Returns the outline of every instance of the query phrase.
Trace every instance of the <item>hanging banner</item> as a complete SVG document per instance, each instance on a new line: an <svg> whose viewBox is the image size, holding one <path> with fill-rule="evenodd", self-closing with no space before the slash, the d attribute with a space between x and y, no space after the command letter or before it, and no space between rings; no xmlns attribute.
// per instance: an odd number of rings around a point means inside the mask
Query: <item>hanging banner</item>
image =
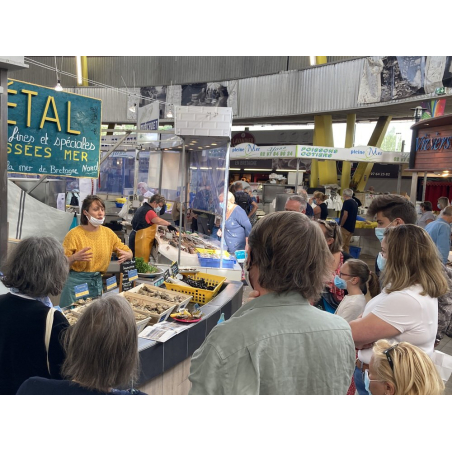
<svg viewBox="0 0 452 452"><path fill-rule="evenodd" d="M270 158L279 157L287 158L296 157L296 150L297 146L293 145L287 146L259 146L255 144L251 143L243 143L232 148L231 149L231 160L236 159L250 158L253 159L266 159Z"/></svg>
<svg viewBox="0 0 452 452"><path fill-rule="evenodd" d="M313 158L323 160L333 160L359 162L380 163L396 163L400 164L409 162L409 153L394 152L384 151L376 147L366 146L360 146L349 148L340 148L313 146L305 146L297 145L297 157L306 158Z"/></svg>
<svg viewBox="0 0 452 452"><path fill-rule="evenodd" d="M142 130L158 131L159 125L159 105L160 105L158 101L154 101L154 102L138 108L138 118L137 127ZM159 140L159 133L138 133L137 136L137 142L139 144L157 140ZM152 144L156 147L158 147L158 142Z"/></svg>
<svg viewBox="0 0 452 452"><path fill-rule="evenodd" d="M8 78L8 116L7 171L17 173L77 177L98 178L99 170L100 137L101 127L101 100L14 80Z"/></svg>

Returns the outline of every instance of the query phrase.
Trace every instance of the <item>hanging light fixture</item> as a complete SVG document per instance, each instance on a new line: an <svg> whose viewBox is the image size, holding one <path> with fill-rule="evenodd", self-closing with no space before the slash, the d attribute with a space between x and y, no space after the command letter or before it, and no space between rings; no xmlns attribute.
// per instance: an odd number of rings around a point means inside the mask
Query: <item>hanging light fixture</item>
<svg viewBox="0 0 452 452"><path fill-rule="evenodd" d="M57 66L56 55L55 58L55 68L57 83L55 87L54 86L55 91L63 91L63 88L60 82L60 80L58 76L58 71Z"/></svg>
<svg viewBox="0 0 452 452"><path fill-rule="evenodd" d="M172 108L170 105L166 114L167 119L168 118L173 118L173 115Z"/></svg>
<svg viewBox="0 0 452 452"><path fill-rule="evenodd" d="M130 111L133 113L137 112L136 111L136 103L134 103L132 107L131 105L129 108L129 112Z"/></svg>

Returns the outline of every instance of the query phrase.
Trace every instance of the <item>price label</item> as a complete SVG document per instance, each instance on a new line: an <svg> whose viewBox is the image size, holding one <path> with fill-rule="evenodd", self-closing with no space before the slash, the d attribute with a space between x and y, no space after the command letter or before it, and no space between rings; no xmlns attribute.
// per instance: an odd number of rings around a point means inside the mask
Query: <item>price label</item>
<svg viewBox="0 0 452 452"><path fill-rule="evenodd" d="M138 279L138 271L136 269L128 271L128 277L129 281L133 281L137 279Z"/></svg>
<svg viewBox="0 0 452 452"><path fill-rule="evenodd" d="M111 276L113 277L107 278L106 283L106 290L108 291L113 289L117 287L117 281L116 276Z"/></svg>
<svg viewBox="0 0 452 452"><path fill-rule="evenodd" d="M173 262L171 265L170 270L171 268L172 276L175 277L179 272L179 270L177 262Z"/></svg>
<svg viewBox="0 0 452 452"><path fill-rule="evenodd" d="M82 284L81 284L74 287L75 297L75 299L78 299L83 297L87 295L89 295L88 284L86 283Z"/></svg>
<svg viewBox="0 0 452 452"><path fill-rule="evenodd" d="M135 259L131 259L121 264L120 269L122 276L122 289L123 291L127 291L131 289L132 287L132 283L129 279L129 272L136 269L135 263Z"/></svg>
<svg viewBox="0 0 452 452"><path fill-rule="evenodd" d="M170 271L168 268L164 273L164 277L163 275L165 281L171 276Z"/></svg>
<svg viewBox="0 0 452 452"><path fill-rule="evenodd" d="M164 277L160 277L159 279L155 280L153 284L155 285L153 286L161 286L164 282Z"/></svg>

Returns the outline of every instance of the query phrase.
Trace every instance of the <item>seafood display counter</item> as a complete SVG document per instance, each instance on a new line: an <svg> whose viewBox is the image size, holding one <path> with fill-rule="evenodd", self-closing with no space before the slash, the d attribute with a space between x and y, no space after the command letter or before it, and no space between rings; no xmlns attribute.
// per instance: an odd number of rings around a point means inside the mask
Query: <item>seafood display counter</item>
<svg viewBox="0 0 452 452"><path fill-rule="evenodd" d="M161 395L178 394L187 394L190 388L190 384L188 379L191 355L201 346L206 337L215 326L223 313L226 321L242 306L243 286L241 282L231 281L226 281L223 285L221 290L213 300L200 307L203 314L199 322L190 324L189 328L172 337L166 342L157 342L139 338L139 349L141 365L140 376L136 386L141 390L149 394Z"/></svg>

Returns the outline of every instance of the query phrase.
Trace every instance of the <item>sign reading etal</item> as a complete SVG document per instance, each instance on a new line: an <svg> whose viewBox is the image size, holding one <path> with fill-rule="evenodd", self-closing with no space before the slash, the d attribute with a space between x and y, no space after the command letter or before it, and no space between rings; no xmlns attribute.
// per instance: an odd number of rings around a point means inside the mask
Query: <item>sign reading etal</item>
<svg viewBox="0 0 452 452"><path fill-rule="evenodd" d="M43 87L24 82L8 79L8 120L7 171L16 173L93 178L98 178L99 172L100 138L101 132L101 100Z"/></svg>

